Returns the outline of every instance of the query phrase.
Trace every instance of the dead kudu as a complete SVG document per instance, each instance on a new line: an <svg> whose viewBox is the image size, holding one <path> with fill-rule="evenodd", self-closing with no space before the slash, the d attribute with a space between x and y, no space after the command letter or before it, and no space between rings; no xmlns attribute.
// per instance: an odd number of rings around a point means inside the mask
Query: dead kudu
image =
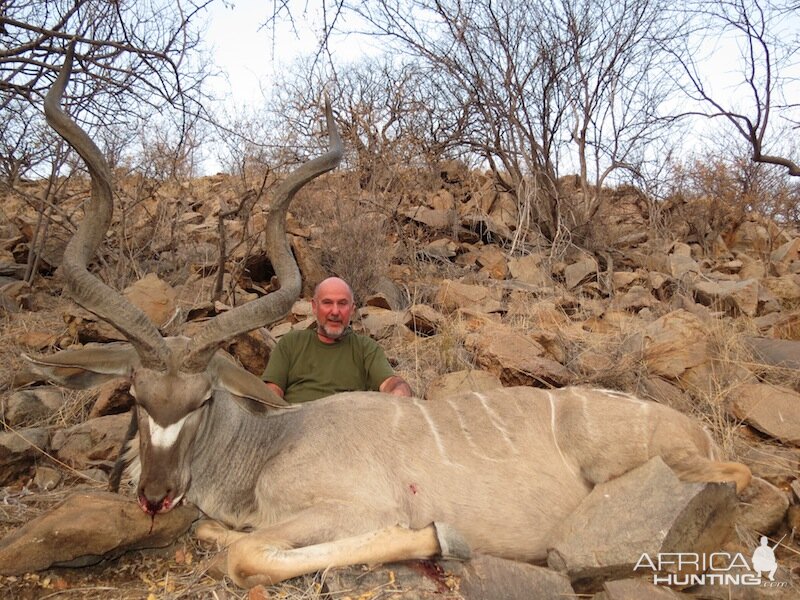
<svg viewBox="0 0 800 600"><path fill-rule="evenodd" d="M573 388L554 390L511 388L484 393L471 393L437 402L397 399L375 393L345 393L296 408L287 408L257 378L237 366L218 349L226 339L276 320L288 310L301 290L301 278L286 241L285 214L293 195L307 182L338 165L343 147L328 105L326 109L330 151L294 170L276 190L268 219L268 253L281 284L280 290L216 317L195 338L163 338L142 313L86 270L111 221L112 201L109 168L94 143L58 106L70 73L70 56L46 100L47 121L80 153L92 176L92 195L85 218L68 247L61 267L73 299L123 332L130 343L83 348L30 359L36 368L61 385L86 388L113 377L130 376L139 428L139 505L154 516L187 499L212 519L198 527L197 536L227 546L226 571L241 586L270 583L333 566L446 556L467 557L470 551L527 561L544 559L555 526L570 514L596 484L614 478L659 455L685 481L734 481L739 490L749 483L750 472L742 464L718 462L712 439L695 421L669 408L612 391Z"/></svg>

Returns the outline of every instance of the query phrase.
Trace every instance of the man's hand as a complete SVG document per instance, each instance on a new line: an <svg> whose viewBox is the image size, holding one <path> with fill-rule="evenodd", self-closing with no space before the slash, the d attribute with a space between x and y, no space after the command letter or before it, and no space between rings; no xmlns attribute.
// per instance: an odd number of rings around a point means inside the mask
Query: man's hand
<svg viewBox="0 0 800 600"><path fill-rule="evenodd" d="M266 386L277 395L282 399L284 398L284 390L277 385L273 383L269 382L265 382Z"/></svg>
<svg viewBox="0 0 800 600"><path fill-rule="evenodd" d="M380 392L402 397L412 397L413 395L412 391L408 383L399 376L389 376L379 387Z"/></svg>

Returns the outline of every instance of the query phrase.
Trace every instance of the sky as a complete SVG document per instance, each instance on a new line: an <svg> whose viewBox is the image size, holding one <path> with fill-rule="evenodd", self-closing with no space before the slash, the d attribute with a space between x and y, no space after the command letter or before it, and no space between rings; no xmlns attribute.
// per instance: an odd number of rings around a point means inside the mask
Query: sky
<svg viewBox="0 0 800 600"><path fill-rule="evenodd" d="M295 35L287 28L283 31L277 32L280 39L275 39L273 32L261 26L267 19L269 9L266 0L226 0L212 3L209 12L209 26L206 39L212 47L215 64L226 78L214 80L213 90L221 96L232 98L238 103L249 103L261 101L262 95L262 86L269 85L275 72L291 63L293 59L302 53L313 51L316 41L313 31L305 31Z"/></svg>
<svg viewBox="0 0 800 600"><path fill-rule="evenodd" d="M212 94L220 99L219 107L227 111L245 106L258 107L269 94L275 74L291 66L299 57L311 55L317 49L320 32L313 29L312 24L322 28L323 18L320 0L288 0L294 19L294 28L284 19L278 19L274 29L262 27L272 12L273 3L268 0L216 0L208 9L208 28L204 38L212 51L216 68L222 75L212 80ZM741 76L738 72L731 77L739 51L733 43L707 39L705 47L716 65L705 73L713 75L712 85L718 90L723 90L720 97L735 98L741 93L741 87L737 90L734 81L741 85ZM338 63L350 61L370 52L369 40L352 36L345 40L335 39L330 42ZM706 120L695 130L695 134L716 124ZM698 135L698 143L705 136ZM746 100L749 94L741 96ZM217 167L210 165L211 171Z"/></svg>
<svg viewBox="0 0 800 600"><path fill-rule="evenodd" d="M323 19L320 2L313 0L290 2L295 19L294 28L284 19L279 20L275 28L262 26L271 14L272 3L267 0L218 0L209 7L209 26L205 40L213 49L216 66L226 76L213 82L213 91L224 97L232 98L238 103L256 103L262 100L265 91L272 83L274 74L290 66L298 57L311 55L316 51L320 32L313 29L312 24L321 27ZM346 44L332 40L338 61L353 60L369 50L352 37L348 37Z"/></svg>

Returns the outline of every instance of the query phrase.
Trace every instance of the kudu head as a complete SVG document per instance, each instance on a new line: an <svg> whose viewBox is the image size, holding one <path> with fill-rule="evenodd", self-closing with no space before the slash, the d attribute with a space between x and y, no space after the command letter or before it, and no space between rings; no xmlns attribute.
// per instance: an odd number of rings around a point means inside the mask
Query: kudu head
<svg viewBox="0 0 800 600"><path fill-rule="evenodd" d="M186 460L208 402L217 394L225 394L242 403L281 407L286 404L255 377L217 350L225 340L275 321L286 313L301 292L301 276L285 235L286 210L297 191L308 182L337 166L344 150L328 101L325 108L330 141L328 152L295 168L275 190L266 223L267 253L280 283L280 289L257 300L232 309L205 323L203 329L193 338L163 338L157 328L138 308L87 270L111 222L113 207L111 172L103 156L91 139L59 105L73 66L74 43L67 50L64 65L44 101L47 122L83 159L91 176L91 194L82 223L67 245L60 269L70 295L79 304L122 332L129 343L87 347L44 357L26 357L38 372L65 386L85 388L119 376L129 376L138 418L141 472L138 491L139 505L151 515L171 509L183 496L188 488L190 475Z"/></svg>

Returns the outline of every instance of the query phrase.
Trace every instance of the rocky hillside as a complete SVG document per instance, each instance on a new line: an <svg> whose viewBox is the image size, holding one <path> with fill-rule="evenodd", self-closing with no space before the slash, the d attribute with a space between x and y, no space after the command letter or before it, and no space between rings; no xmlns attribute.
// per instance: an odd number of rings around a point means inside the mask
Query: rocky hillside
<svg viewBox="0 0 800 600"><path fill-rule="evenodd" d="M580 384L624 390L674 407L705 423L726 455L751 467L756 479L739 501L736 534L718 549L750 557L762 534L777 542L778 586L757 588L758 597L796 597L800 564L800 377L800 233L780 224L726 210L712 200L654 204L632 189L607 190L609 200L580 249L566 237L549 244L528 223L525 208L487 176L452 162L436 172L410 173L379 194L360 191L347 173L326 177L297 199L287 229L305 281L304 295L283 321L231 341L228 350L250 371L261 374L275 341L292 328L308 327L313 321L308 297L315 283L333 272L351 281L362 307L354 325L381 342L393 363L419 395L433 401L463 389L480 390L510 385L557 386ZM38 382L18 358L21 352L43 353L80 344L121 340L121 334L63 298L57 271L60 253L79 216L85 184L72 180L59 192L63 202L48 210L44 234L36 213L45 186L32 183L3 200L0 222L0 306L3 312L2 415L6 429L0 435L1 532L7 532L33 519L75 489L104 486L128 424L131 400L123 380L89 394L64 391ZM268 201L236 179L221 174L184 185L162 185L131 178L121 180L117 214L97 270L169 334L187 333L205 318L269 292L273 283L260 229ZM550 565L577 591L600 592L607 598L643 597L618 583L620 570L634 574L623 551L586 566L577 554ZM147 560L132 568L130 580L109 582L115 597L165 591L163 563L153 572ZM60 570L34 576L14 575L2 579L25 597L35 597L46 577L67 589L82 586L80 573ZM181 574L196 573L191 557L203 553L183 539L164 560ZM707 597L756 597L748 587L683 589ZM32 285L22 282L32 247L39 251ZM459 598L459 584L451 582L437 597ZM474 575L452 566L462 583ZM406 573L410 588L426 577ZM173 595L200 585L197 577ZM218 260L223 238L226 260Z"/></svg>

